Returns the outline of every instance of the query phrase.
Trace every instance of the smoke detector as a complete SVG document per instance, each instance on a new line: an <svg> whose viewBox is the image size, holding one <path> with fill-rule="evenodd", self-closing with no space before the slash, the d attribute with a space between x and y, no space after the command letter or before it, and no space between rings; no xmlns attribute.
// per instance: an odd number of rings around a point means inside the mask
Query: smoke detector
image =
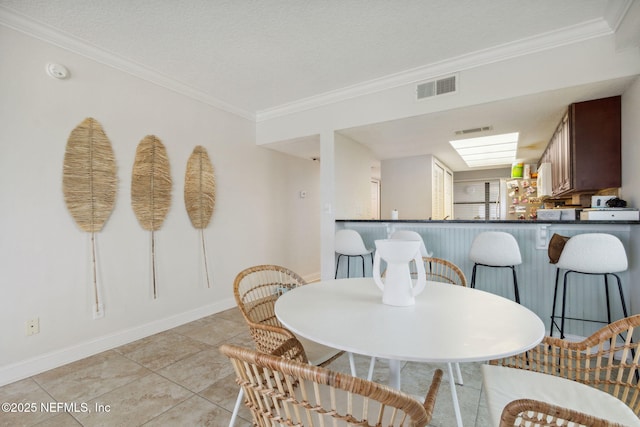
<svg viewBox="0 0 640 427"><path fill-rule="evenodd" d="M65 79L69 77L69 73L68 69L64 66L60 64L52 63L48 63L46 66L46 71L49 76L58 79Z"/></svg>

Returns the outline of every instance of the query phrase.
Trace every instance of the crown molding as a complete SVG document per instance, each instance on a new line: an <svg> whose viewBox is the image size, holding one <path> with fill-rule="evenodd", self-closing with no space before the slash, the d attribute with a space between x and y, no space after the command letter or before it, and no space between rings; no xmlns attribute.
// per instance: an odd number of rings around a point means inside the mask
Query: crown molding
<svg viewBox="0 0 640 427"><path fill-rule="evenodd" d="M204 103L255 122L259 122L375 93L405 85L427 80L477 67L575 43L612 34L623 19L633 0L626 0L622 2L609 1L603 18L589 21L573 26L490 48L371 80L337 90L331 91L254 113L212 97L195 88L131 61L104 50L40 22L36 21L0 5L0 24L119 70Z"/></svg>
<svg viewBox="0 0 640 427"><path fill-rule="evenodd" d="M609 35L613 33L612 29L604 19L597 19L536 36L523 39L438 62L340 89L261 111L256 112L256 121L260 122L287 115L350 99L375 93L405 85L432 79L489 64L498 62L580 42L590 39Z"/></svg>
<svg viewBox="0 0 640 427"><path fill-rule="evenodd" d="M617 32L620 26L622 21L629 10L633 3L633 0L626 0L622 1L616 0L609 0L606 6L603 18L604 18L613 32Z"/></svg>
<svg viewBox="0 0 640 427"><path fill-rule="evenodd" d="M60 31L41 22L35 21L21 14L0 5L0 24L59 47L155 84L217 108L253 121L256 119L255 114L210 96L188 85L129 60L99 48L82 40Z"/></svg>

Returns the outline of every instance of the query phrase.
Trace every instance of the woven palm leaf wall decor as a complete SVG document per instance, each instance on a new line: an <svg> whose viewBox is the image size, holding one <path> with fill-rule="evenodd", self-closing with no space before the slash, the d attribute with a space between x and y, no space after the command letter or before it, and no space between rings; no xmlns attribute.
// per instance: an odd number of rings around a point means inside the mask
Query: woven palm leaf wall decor
<svg viewBox="0 0 640 427"><path fill-rule="evenodd" d="M185 175L184 196L185 206L191 222L194 227L200 231L204 260L205 271L207 282L207 286L210 287L205 240L204 237L204 230L209 224L214 208L216 192L216 186L214 173L212 164L205 148L201 146L196 146L188 160Z"/></svg>
<svg viewBox="0 0 640 427"><path fill-rule="evenodd" d="M160 228L170 208L172 183L170 172L169 161L165 147L155 135L148 135L141 140L137 148L133 168L131 190L132 206L135 214L141 226L146 230L151 231L151 245L153 290L154 300L157 296L155 258L155 241L154 232Z"/></svg>
<svg viewBox="0 0 640 427"><path fill-rule="evenodd" d="M94 305L93 309L94 317L100 317L104 314L99 291L97 277L95 233L100 231L109 217L115 205L117 186L116 166L114 153L111 144L100 123L93 118L87 118L71 131L66 147L63 166L63 192L66 205L71 215L81 230L91 233L92 261L94 296Z"/></svg>

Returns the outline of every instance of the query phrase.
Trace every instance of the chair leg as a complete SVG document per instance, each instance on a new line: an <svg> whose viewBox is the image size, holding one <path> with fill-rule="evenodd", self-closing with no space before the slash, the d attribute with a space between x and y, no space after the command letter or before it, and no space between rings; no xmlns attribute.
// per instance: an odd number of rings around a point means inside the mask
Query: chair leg
<svg viewBox="0 0 640 427"><path fill-rule="evenodd" d="M604 278L605 288L606 303L607 313L607 319L609 325L611 322L611 311L610 304L609 291L608 280L608 276L605 272L605 274L603 274Z"/></svg>
<svg viewBox="0 0 640 427"><path fill-rule="evenodd" d="M364 256L362 255L360 255L360 257L362 260L362 277L365 277L365 263Z"/></svg>
<svg viewBox="0 0 640 427"><path fill-rule="evenodd" d="M350 256L347 255L346 257L347 259L347 278L351 277L350 276Z"/></svg>
<svg viewBox="0 0 640 427"><path fill-rule="evenodd" d="M515 300L519 305L520 302L519 291L517 279L517 275L515 270L515 266L510 266L513 276L513 282L514 286Z"/></svg>
<svg viewBox="0 0 640 427"><path fill-rule="evenodd" d="M229 424L229 427L234 427L235 423L243 397L243 388L241 387L239 391L233 411Z"/></svg>
<svg viewBox="0 0 640 427"><path fill-rule="evenodd" d="M554 326L556 326L555 317L556 305L557 297L558 285L560 269L558 268L557 267L556 272L554 291L553 301L551 315L550 332L550 336L554 336L553 335Z"/></svg>

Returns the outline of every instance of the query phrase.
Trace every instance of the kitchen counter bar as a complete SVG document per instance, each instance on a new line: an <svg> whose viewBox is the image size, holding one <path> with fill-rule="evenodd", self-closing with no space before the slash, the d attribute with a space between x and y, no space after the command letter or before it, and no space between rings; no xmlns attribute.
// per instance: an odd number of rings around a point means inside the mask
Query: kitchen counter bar
<svg viewBox="0 0 640 427"><path fill-rule="evenodd" d="M336 223L352 222L355 223L416 223L420 224L439 223L475 224L510 224L514 225L519 224L562 224L601 225L605 224L628 225L640 225L640 221L622 221L616 220L612 221L608 220L405 220L401 219L397 220L385 220L363 219L349 219L343 220L337 219Z"/></svg>
<svg viewBox="0 0 640 427"><path fill-rule="evenodd" d="M433 252L433 256L451 261L460 267L470 282L473 265L468 256L471 243L475 235L483 231L504 231L513 235L518 242L523 261L516 269L518 276L521 303L539 315L548 329L552 305L556 268L548 259L548 241L554 233L566 236L572 236L577 234L599 232L612 234L619 238L625 247L631 267L633 262L632 234L640 231L637 227L640 221L548 221L526 220L498 221L448 220L336 220L336 230L345 228L358 230L368 248L375 248L375 240L388 238L392 232L399 229L417 231L423 238L428 250ZM571 309L585 311L570 313L567 317L585 317L593 319L606 319L606 305L604 301L603 276L573 274L570 278L570 289L568 295ZM501 269L480 267L478 273L477 288L513 299L513 290L509 269ZM596 323L568 321L568 333L577 336L587 336L603 325ZM630 295L640 278L634 278L630 270L620 274L628 305L631 300ZM623 317L616 291L611 287L613 318ZM361 275L361 260L351 258L351 274ZM338 277L346 277L346 263L342 260ZM366 262L365 275L371 275L371 262Z"/></svg>

